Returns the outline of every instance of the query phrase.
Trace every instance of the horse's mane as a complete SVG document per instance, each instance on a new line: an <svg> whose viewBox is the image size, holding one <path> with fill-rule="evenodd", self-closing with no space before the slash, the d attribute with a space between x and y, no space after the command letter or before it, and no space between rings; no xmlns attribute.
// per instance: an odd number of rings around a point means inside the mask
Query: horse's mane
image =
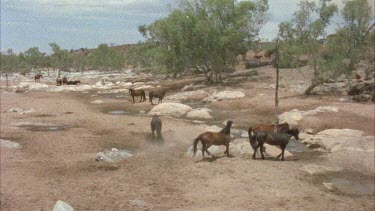
<svg viewBox="0 0 375 211"><path fill-rule="evenodd" d="M228 121L226 126L219 132L222 133L229 135L230 134L230 130L232 123L231 121Z"/></svg>

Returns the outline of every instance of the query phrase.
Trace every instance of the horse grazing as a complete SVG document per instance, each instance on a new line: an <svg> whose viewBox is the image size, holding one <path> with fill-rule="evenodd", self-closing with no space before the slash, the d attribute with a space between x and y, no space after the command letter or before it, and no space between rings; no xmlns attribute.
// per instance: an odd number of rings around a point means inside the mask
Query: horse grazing
<svg viewBox="0 0 375 211"><path fill-rule="evenodd" d="M34 76L35 83L37 81L39 81L41 80L39 79L44 77L40 74L38 74Z"/></svg>
<svg viewBox="0 0 375 211"><path fill-rule="evenodd" d="M61 78L57 78L56 80L57 86L61 86L62 84L62 79Z"/></svg>
<svg viewBox="0 0 375 211"><path fill-rule="evenodd" d="M254 151L252 158L255 159L256 157L256 153L258 148L260 148L260 151L262 159L264 159L264 153L263 155L264 150L264 146L262 146L266 143L270 145L273 145L280 146L281 150L282 150L281 154L278 155L277 158L282 157L281 160L284 161L284 154L286 147L289 142L290 139L293 135L298 129L292 129L287 131L287 133L278 133L261 131L254 134L255 135L250 135L251 133L251 128L252 130L251 126L248 131L250 144Z"/></svg>
<svg viewBox="0 0 375 211"><path fill-rule="evenodd" d="M81 83L80 80L77 80L73 81L67 81L67 83L65 84L70 85L77 85L79 83L80 84Z"/></svg>
<svg viewBox="0 0 375 211"><path fill-rule="evenodd" d="M259 124L252 127L252 132L255 133L262 131L265 132L273 132L274 130L274 125L271 125ZM278 124L277 127L277 132L282 133L286 133L291 130L288 123L284 123L282 124ZM294 129L292 130L294 138L297 140L299 140L299 131L298 129Z"/></svg>
<svg viewBox="0 0 375 211"><path fill-rule="evenodd" d="M134 96L139 96L141 97L139 102L144 102L146 99L145 95L145 91L141 89L137 90L131 89L129 89L129 92L133 100L133 103L135 103Z"/></svg>
<svg viewBox="0 0 375 211"><path fill-rule="evenodd" d="M150 125L151 125L152 137L153 142L154 140L154 133L156 129L156 131L158 140L162 141L163 143L163 138L161 134L162 124L162 122L160 118L155 114L154 113L154 117L153 115Z"/></svg>
<svg viewBox="0 0 375 211"><path fill-rule="evenodd" d="M166 91L164 90L150 90L149 93L149 101L151 104L152 106L153 104L152 100L154 96L155 97L159 98L158 104L163 102L162 101L162 100L166 93Z"/></svg>
<svg viewBox="0 0 375 211"><path fill-rule="evenodd" d="M66 85L68 81L69 80L65 77L63 77L62 81L63 85Z"/></svg>
<svg viewBox="0 0 375 211"><path fill-rule="evenodd" d="M229 152L230 134L230 129L233 122L232 121L228 121L225 127L219 132L205 132L199 135L194 141L194 155L196 154L198 141L201 141L202 147L202 155L204 158L204 154L205 150L209 155L211 155L207 148L211 147L213 145L225 145L226 147L224 154L226 153L229 158L230 156Z"/></svg>

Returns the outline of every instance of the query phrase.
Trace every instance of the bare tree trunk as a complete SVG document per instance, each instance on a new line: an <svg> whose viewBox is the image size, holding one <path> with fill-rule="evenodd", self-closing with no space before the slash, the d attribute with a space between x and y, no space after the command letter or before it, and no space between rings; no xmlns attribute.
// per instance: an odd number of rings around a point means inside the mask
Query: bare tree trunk
<svg viewBox="0 0 375 211"><path fill-rule="evenodd" d="M8 73L5 74L6 80L6 89L8 92L9 87L8 80Z"/></svg>
<svg viewBox="0 0 375 211"><path fill-rule="evenodd" d="M278 97L279 81L279 41L277 38L276 43L276 60L275 58L276 64L276 80L275 97L275 120L276 120L274 128L274 132L277 132L277 127L279 123L278 112L278 105L279 101Z"/></svg>
<svg viewBox="0 0 375 211"><path fill-rule="evenodd" d="M57 78L60 78L60 69L58 69L58 74Z"/></svg>
<svg viewBox="0 0 375 211"><path fill-rule="evenodd" d="M316 87L319 85L320 85L320 83L317 79L313 79L311 85L305 90L304 95L311 95L311 91Z"/></svg>

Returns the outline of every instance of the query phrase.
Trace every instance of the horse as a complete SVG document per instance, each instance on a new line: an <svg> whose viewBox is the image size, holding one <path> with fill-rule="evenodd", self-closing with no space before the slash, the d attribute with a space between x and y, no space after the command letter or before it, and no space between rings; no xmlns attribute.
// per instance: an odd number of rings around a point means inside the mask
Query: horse
<svg viewBox="0 0 375 211"><path fill-rule="evenodd" d="M271 125L259 124L252 127L252 132L255 133L262 131L265 132L273 132L274 130L274 125ZM280 133L286 133L291 130L288 123L282 123L284 124L279 124L277 125L277 129L276 131ZM293 134L293 137L297 140L299 140L299 131L298 129L294 129L292 130Z"/></svg>
<svg viewBox="0 0 375 211"><path fill-rule="evenodd" d="M62 84L62 79L61 78L57 78L56 80L57 86L61 86Z"/></svg>
<svg viewBox="0 0 375 211"><path fill-rule="evenodd" d="M150 125L151 125L152 137L152 141L154 141L154 133L156 129L157 137L158 135L158 140L162 141L163 143L163 138L161 134L162 124L162 122L160 118L155 114L154 115L152 118Z"/></svg>
<svg viewBox="0 0 375 211"><path fill-rule="evenodd" d="M267 52L264 54L264 56L266 59L268 59L266 58L271 59L271 55L273 55Z"/></svg>
<svg viewBox="0 0 375 211"><path fill-rule="evenodd" d="M66 85L68 81L69 80L65 77L63 77L62 81L63 85Z"/></svg>
<svg viewBox="0 0 375 211"><path fill-rule="evenodd" d="M151 105L154 105L152 101L153 97L155 97L159 98L158 104L163 102L162 101L162 100L166 93L166 91L164 90L150 90L149 93L149 103L150 101Z"/></svg>
<svg viewBox="0 0 375 211"><path fill-rule="evenodd" d="M226 153L229 158L230 156L229 152L230 134L230 129L232 125L233 121L228 121L225 127L219 132L205 132L199 135L194 141L194 155L196 154L198 141L199 142L200 141L202 145L202 155L204 158L204 154L205 150L209 155L211 155L207 148L211 147L213 145L225 145L226 147L224 154Z"/></svg>
<svg viewBox="0 0 375 211"><path fill-rule="evenodd" d="M70 85L77 85L79 83L80 84L81 83L80 80L77 80L73 81L67 81L67 83L65 84Z"/></svg>
<svg viewBox="0 0 375 211"><path fill-rule="evenodd" d="M264 56L260 55L255 55L254 58L255 60L259 60L260 62L260 59Z"/></svg>
<svg viewBox="0 0 375 211"><path fill-rule="evenodd" d="M34 76L35 83L38 79L39 82L41 80L39 79L44 77L40 74L38 74Z"/></svg>
<svg viewBox="0 0 375 211"><path fill-rule="evenodd" d="M144 102L146 99L145 95L145 91L141 89L137 90L131 89L129 89L129 92L133 100L133 103L135 103L134 96L140 96L140 101L138 102Z"/></svg>
<svg viewBox="0 0 375 211"><path fill-rule="evenodd" d="M264 153L263 155L264 149L264 143L271 145L281 146L280 147L282 151L281 154L278 155L277 158L282 157L281 160L284 161L284 154L286 147L289 142L290 139L293 135L297 129L291 129L286 132L288 133L278 133L261 131L254 134L255 135L250 135L251 133L251 126L248 131L250 144L254 151L252 158L255 159L256 157L256 153L258 148L260 148L260 151L262 159L264 159Z"/></svg>

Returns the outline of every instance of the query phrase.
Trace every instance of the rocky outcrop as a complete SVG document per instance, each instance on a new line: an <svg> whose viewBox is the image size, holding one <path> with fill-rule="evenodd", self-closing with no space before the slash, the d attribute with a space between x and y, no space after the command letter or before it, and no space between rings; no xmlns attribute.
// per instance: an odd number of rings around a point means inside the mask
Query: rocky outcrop
<svg viewBox="0 0 375 211"><path fill-rule="evenodd" d="M57 201L53 209L53 211L74 211L74 208L72 207L68 204L60 200L58 201Z"/></svg>
<svg viewBox="0 0 375 211"><path fill-rule="evenodd" d="M210 119L214 118L210 115L211 110L206 108L198 108L193 110L189 112L188 112L186 116L189 118L200 119Z"/></svg>
<svg viewBox="0 0 375 211"><path fill-rule="evenodd" d="M153 108L148 114L149 115L155 115L153 114L160 115L164 115L171 116L180 117L185 115L193 109L189 106L184 104L178 103L161 103Z"/></svg>
<svg viewBox="0 0 375 211"><path fill-rule="evenodd" d="M204 98L203 101L208 102L213 102L225 100L232 99L241 98L245 97L245 94L243 92L239 91L233 91L225 90L227 91L223 91L216 93L213 94L208 97Z"/></svg>
<svg viewBox="0 0 375 211"><path fill-rule="evenodd" d="M121 160L126 159L133 156L129 151L125 150L118 150L114 148L110 151L101 152L97 153L95 160L97 161L112 162L118 161Z"/></svg>
<svg viewBox="0 0 375 211"><path fill-rule="evenodd" d="M337 112L339 111L338 108L329 106L324 106L320 107L315 108L317 109L305 111L301 111L297 109L287 112L282 113L284 114L279 115L279 123L283 123L287 122L289 125L293 126L297 126L299 122L300 121L306 116L310 116L315 115L319 113L330 112Z"/></svg>

